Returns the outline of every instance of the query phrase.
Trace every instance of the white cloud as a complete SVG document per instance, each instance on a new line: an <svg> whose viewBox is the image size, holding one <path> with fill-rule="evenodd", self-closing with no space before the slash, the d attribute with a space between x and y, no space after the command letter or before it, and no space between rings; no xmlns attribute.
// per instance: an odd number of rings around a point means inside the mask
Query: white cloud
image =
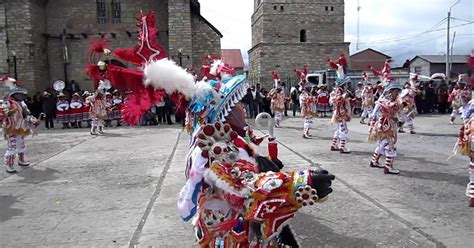
<svg viewBox="0 0 474 248"><path fill-rule="evenodd" d="M411 39L399 40L395 42L387 42L387 39L394 40L414 34L418 34L431 28L437 23L447 16L447 11L454 0L360 0L360 50L369 47L379 50L396 58L398 62L402 62L407 58L411 58L417 54L441 54L446 52L446 30L427 33ZM251 47L251 16L253 12L253 0L200 0L201 6L201 14L223 33L222 48L240 48L245 54ZM357 38L357 0L345 0L345 40L351 42L351 52L355 52L355 45ZM452 35L453 31L457 32L454 49L455 54L467 54L474 46L474 23L463 27L453 28ZM461 0L461 2L452 9L452 16L459 19L470 21L474 21L474 0ZM453 20L451 26L462 25L466 21ZM445 22L435 28L446 28Z"/></svg>

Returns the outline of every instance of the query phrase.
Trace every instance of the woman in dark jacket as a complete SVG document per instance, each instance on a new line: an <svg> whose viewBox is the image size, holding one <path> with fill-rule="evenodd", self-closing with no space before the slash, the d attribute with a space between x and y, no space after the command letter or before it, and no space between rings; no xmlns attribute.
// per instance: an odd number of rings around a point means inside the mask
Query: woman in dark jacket
<svg viewBox="0 0 474 248"><path fill-rule="evenodd" d="M42 102L42 111L45 115L45 128L47 129L54 128L54 121L56 106L56 102L54 98L52 97L50 93L46 92L43 93Z"/></svg>

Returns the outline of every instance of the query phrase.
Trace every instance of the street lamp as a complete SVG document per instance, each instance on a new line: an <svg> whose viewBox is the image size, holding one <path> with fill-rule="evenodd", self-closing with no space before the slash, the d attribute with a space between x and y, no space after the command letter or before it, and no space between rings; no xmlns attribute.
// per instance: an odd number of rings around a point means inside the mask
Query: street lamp
<svg viewBox="0 0 474 248"><path fill-rule="evenodd" d="M451 5L448 12L447 21L447 40L446 59L446 81L449 81L450 77L450 68L449 64L450 58L450 25L451 11L453 7L461 1L462 0L458 0L453 4Z"/></svg>
<svg viewBox="0 0 474 248"><path fill-rule="evenodd" d="M186 57L184 58L189 59L189 55L183 54L182 51L183 53L183 49L181 48L178 49L178 54L177 56L179 60L179 64L181 68L182 66L182 61L183 57Z"/></svg>

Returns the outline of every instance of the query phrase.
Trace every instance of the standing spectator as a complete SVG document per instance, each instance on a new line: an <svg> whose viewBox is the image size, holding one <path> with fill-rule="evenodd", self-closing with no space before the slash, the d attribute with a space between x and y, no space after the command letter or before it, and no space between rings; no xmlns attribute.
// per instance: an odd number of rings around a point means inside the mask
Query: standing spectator
<svg viewBox="0 0 474 248"><path fill-rule="evenodd" d="M40 92L36 92L36 93L33 97L31 102L31 106L30 110L33 117L39 118L40 115L42 111L42 99L41 94Z"/></svg>
<svg viewBox="0 0 474 248"><path fill-rule="evenodd" d="M282 89L283 95L284 93L285 98L286 99L288 95L286 87L286 83L282 82L280 82L280 86ZM284 116L288 116L287 112L288 110L288 103L290 103L286 100L285 99L284 105Z"/></svg>
<svg viewBox="0 0 474 248"><path fill-rule="evenodd" d="M434 111L436 102L436 92L433 83L433 81L430 81L427 86L425 90L426 100L426 111L427 113L431 113Z"/></svg>
<svg viewBox="0 0 474 248"><path fill-rule="evenodd" d="M425 113L424 102L425 101L424 96L425 92L424 88L423 83L420 83L418 87L419 95L418 93L415 97L415 103L418 113L421 114Z"/></svg>
<svg viewBox="0 0 474 248"><path fill-rule="evenodd" d="M291 88L290 93L290 97L293 105L292 108L293 112L293 116L295 116L297 111L299 110L299 95L298 84L296 84Z"/></svg>
<svg viewBox="0 0 474 248"><path fill-rule="evenodd" d="M271 99L269 97L261 97L262 101L260 102L262 102L261 107L262 105L261 112L263 112L270 113L272 117L274 116L271 110ZM264 89L262 88L261 90L261 94L264 94L266 96L268 95L268 92Z"/></svg>
<svg viewBox="0 0 474 248"><path fill-rule="evenodd" d="M326 117L328 111L329 112L330 111L329 98L330 93L329 92L327 89L327 85L325 84L323 84L319 90L318 93L317 105L316 106L319 117Z"/></svg>
<svg viewBox="0 0 474 248"><path fill-rule="evenodd" d="M444 114L447 112L448 100L448 92L446 84L442 83L439 87L437 91L438 108L438 112L442 114Z"/></svg>
<svg viewBox="0 0 474 248"><path fill-rule="evenodd" d="M42 111L45 115L45 128L47 129L54 128L54 116L56 108L56 102L55 100L50 93L44 91L43 96L42 107Z"/></svg>
<svg viewBox="0 0 474 248"><path fill-rule="evenodd" d="M164 104L164 116L166 117L166 121L168 125L172 125L173 123L171 119L171 114L173 111L173 104L171 100L170 99L169 95L167 95L163 98ZM185 122L185 118L184 116L179 119L182 120L182 124L184 127ZM163 118L163 122L165 121ZM176 122L178 122L177 120ZM175 117L176 119L176 116Z"/></svg>
<svg viewBox="0 0 474 248"><path fill-rule="evenodd" d="M255 86L251 86L250 90L252 97L250 100L249 108L250 110L250 118L254 118L258 115L259 111L259 102L260 94L257 90Z"/></svg>
<svg viewBox="0 0 474 248"><path fill-rule="evenodd" d="M155 103L157 119L158 120L158 124L164 124L165 120L166 121L165 109L165 105L164 98L163 100Z"/></svg>
<svg viewBox="0 0 474 248"><path fill-rule="evenodd" d="M266 112L264 104L265 104L264 102L268 92L263 88L262 88L260 84L258 83L256 86L256 92L257 90L256 98L258 101L258 106L259 106L257 114L261 113L262 112ZM270 113L269 111L268 113Z"/></svg>
<svg viewBox="0 0 474 248"><path fill-rule="evenodd" d="M251 117L250 106L253 96L252 98L252 93L250 88L248 88L246 94L242 99L241 102L244 104L246 112L246 118L247 118Z"/></svg>
<svg viewBox="0 0 474 248"><path fill-rule="evenodd" d="M72 93L76 93L81 91L80 85L74 80L71 80L71 89Z"/></svg>

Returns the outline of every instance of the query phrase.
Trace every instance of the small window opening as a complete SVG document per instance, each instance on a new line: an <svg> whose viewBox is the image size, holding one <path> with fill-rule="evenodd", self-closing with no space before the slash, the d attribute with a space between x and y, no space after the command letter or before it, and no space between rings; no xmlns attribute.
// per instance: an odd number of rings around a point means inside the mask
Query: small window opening
<svg viewBox="0 0 474 248"><path fill-rule="evenodd" d="M300 42L306 42L307 40L306 30L304 29L303 28L300 32Z"/></svg>

